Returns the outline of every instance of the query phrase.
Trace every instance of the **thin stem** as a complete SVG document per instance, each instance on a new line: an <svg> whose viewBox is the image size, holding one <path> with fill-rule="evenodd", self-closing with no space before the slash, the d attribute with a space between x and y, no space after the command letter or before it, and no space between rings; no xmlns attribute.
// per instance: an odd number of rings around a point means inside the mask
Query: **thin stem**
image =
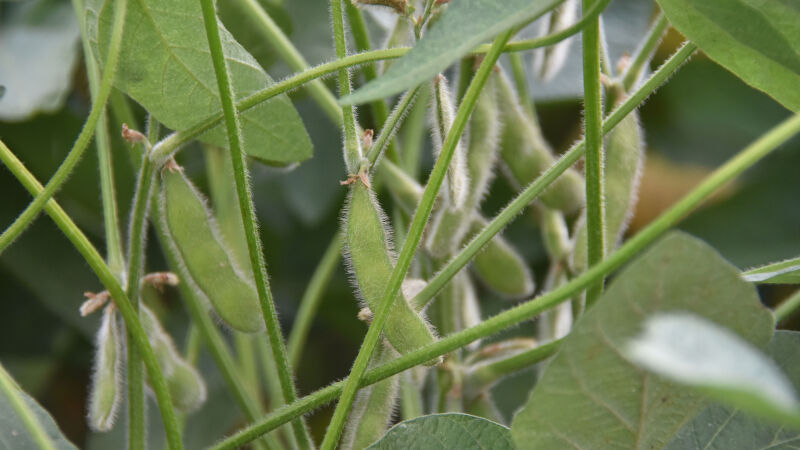
<svg viewBox="0 0 800 450"><path fill-rule="evenodd" d="M342 253L342 240L338 232L331 241L314 272L301 299L300 306L291 330L287 344L290 363L292 367L298 367L308 334L326 288L340 262Z"/></svg>
<svg viewBox="0 0 800 450"><path fill-rule="evenodd" d="M172 449L182 449L181 437L165 380L138 316L121 285L96 249L55 200L51 199L45 203L45 210L83 257L109 292L123 317L134 344L139 347L161 414L168 442ZM1 140L0 143L0 159L28 191L35 196L40 194L45 189Z"/></svg>
<svg viewBox="0 0 800 450"><path fill-rule="evenodd" d="M716 170L694 189L600 263L567 283L548 293L528 301L494 316L475 326L453 334L368 371L361 382L362 387L372 384L504 329L517 324L572 298L596 280L615 271L648 246L703 202L712 194L780 146L800 131L800 114L796 114L778 125ZM300 399L297 403L281 408L258 423L250 426L212 447L217 450L230 449L244 444L305 412L318 407L335 398L342 391L343 381L330 385Z"/></svg>
<svg viewBox="0 0 800 450"><path fill-rule="evenodd" d="M0 254L27 228L41 211L46 203L64 183L71 173L87 147L95 131L97 123L105 109L105 105L112 87L112 83L119 59L127 5L127 0L119 0L114 3L114 11L111 38L106 58L106 63L98 92L94 98L89 116L72 148L65 159L45 187L42 193L38 195L7 229L0 236Z"/></svg>
<svg viewBox="0 0 800 450"><path fill-rule="evenodd" d="M446 284L460 270L498 233L524 209L560 175L580 159L585 149L585 143L581 141L577 143L527 187L511 202L445 266L430 280L422 291L414 298L413 303L419 308L428 303ZM690 57L697 47L692 43L686 43L655 72L644 84L613 111L603 123L602 134L607 134L659 87Z"/></svg>
<svg viewBox="0 0 800 450"><path fill-rule="evenodd" d="M309 82L346 68L357 66L383 60L395 59L401 57L411 50L407 46L388 49L376 50L352 55L319 65L292 76L265 88L237 102L236 107L239 112L248 110L276 96L300 87ZM158 167L181 147L204 132L221 123L223 119L223 113L218 113L185 130L173 133L154 146L154 150L151 157ZM515 52L529 50L555 44L577 33L586 22L598 16L611 0L602 0L595 4L578 22L560 32L534 39L510 43L504 47L503 52ZM490 45L483 45L473 50L474 54L488 53Z"/></svg>
<svg viewBox="0 0 800 450"><path fill-rule="evenodd" d="M466 384L477 390L489 387L491 384L504 377L531 366L555 354L563 342L563 338L543 344L531 349L523 351L508 357L495 359L490 361L477 364L468 371Z"/></svg>
<svg viewBox="0 0 800 450"><path fill-rule="evenodd" d="M0 363L0 390L4 393L6 398L27 429L33 439L41 450L55 450L56 448L54 443L46 431L39 422L34 413L20 394L20 389L14 380Z"/></svg>
<svg viewBox="0 0 800 450"><path fill-rule="evenodd" d="M600 60L599 17L587 23L583 30L583 50L582 54L583 66L585 135L585 172L587 240L587 268L597 264L605 257L605 192L602 120L602 87L600 81ZM603 289L602 277L587 290L586 302L589 306L599 297ZM583 9L589 9L597 0L583 0Z"/></svg>
<svg viewBox="0 0 800 450"><path fill-rule="evenodd" d="M152 181L154 176L151 163L145 154L139 173L131 216L128 242L127 285L126 294L135 313L139 314L140 281L143 269L143 258L148 210ZM129 424L128 436L129 442L129 448L144 448L146 444L146 427L144 385L144 373L141 361L140 350L137 345L130 345L126 347L128 352L127 371L128 399L129 412L128 416ZM146 148L150 147L150 143L145 143ZM129 340L132 341L129 330Z"/></svg>
<svg viewBox="0 0 800 450"><path fill-rule="evenodd" d="M784 301L774 310L775 320L779 324L789 318L793 314L800 308L800 290L798 290Z"/></svg>
<svg viewBox="0 0 800 450"><path fill-rule="evenodd" d="M661 12L657 20L650 30L647 38L628 67L625 70L622 80L623 87L626 92L632 89L640 77L646 64L649 61L661 40L669 24L665 15Z"/></svg>
<svg viewBox="0 0 800 450"><path fill-rule="evenodd" d="M388 149L396 132L401 122L414 102L421 87L418 86L406 92L400 99L389 117L384 122L380 133L377 138L373 143L367 154L367 158L372 169L381 155L384 149Z"/></svg>
<svg viewBox="0 0 800 450"><path fill-rule="evenodd" d="M256 29L272 46L292 70L300 72L307 70L310 66L303 56L264 9L257 0L237 0L233 2L250 18ZM341 109L332 93L328 89L320 80L312 80L305 89L333 122L340 125L343 119Z"/></svg>
<svg viewBox="0 0 800 450"><path fill-rule="evenodd" d="M518 53L512 53L508 55L515 87L521 104L525 110L534 121L538 122L537 116L532 98L528 88L527 79L524 63L522 56Z"/></svg>
<svg viewBox="0 0 800 450"><path fill-rule="evenodd" d="M270 344L275 358L284 398L287 403L295 402L297 396L289 365L277 315L271 293L256 220L251 189L247 177L244 151L242 146L239 119L234 102L233 91L224 55L218 27L214 0L201 0L204 23L219 91L231 155L237 196L242 217L252 271L263 313ZM301 449L309 449L314 446L302 419L293 423L293 430Z"/></svg>
<svg viewBox="0 0 800 450"><path fill-rule="evenodd" d="M437 196L457 144L460 139L480 93L504 46L515 30L512 29L503 33L494 43L492 49L486 56L475 76L459 108L450 131L447 135L431 174L419 205L415 213L395 267L378 309L368 330L350 374L347 378L343 392L327 431L321 447L324 450L333 449L338 442L343 427L372 354L378 343L392 305L413 259L432 210L433 204Z"/></svg>

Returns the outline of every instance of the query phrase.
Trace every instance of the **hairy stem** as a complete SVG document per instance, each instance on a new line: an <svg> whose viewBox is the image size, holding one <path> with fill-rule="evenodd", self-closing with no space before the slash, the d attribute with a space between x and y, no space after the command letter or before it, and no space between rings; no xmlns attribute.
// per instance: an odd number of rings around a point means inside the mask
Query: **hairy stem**
<svg viewBox="0 0 800 450"><path fill-rule="evenodd" d="M662 12L650 30L647 38L638 50L636 55L631 63L625 70L622 80L623 89L627 92L634 87L634 85L641 75L645 66L652 56L669 24L666 17Z"/></svg>
<svg viewBox="0 0 800 450"><path fill-rule="evenodd" d="M168 443L172 449L182 449L181 435L164 378L138 316L121 285L96 249L55 200L51 199L45 203L45 210L83 257L109 292L122 315L133 342L141 351L143 360L155 394L164 425ZM0 143L0 159L31 194L37 196L45 189L1 140Z"/></svg>
<svg viewBox="0 0 800 450"><path fill-rule="evenodd" d="M284 398L287 404L294 402L297 396L275 307L270 288L255 215L251 189L247 177L245 155L241 140L241 133L238 114L234 102L233 91L227 68L220 37L215 8L214 0L201 0L203 18L219 91L232 161L237 196L243 223L252 270L272 351L275 358ZM302 419L293 422L293 429L298 443L303 450L314 447L309 434Z"/></svg>

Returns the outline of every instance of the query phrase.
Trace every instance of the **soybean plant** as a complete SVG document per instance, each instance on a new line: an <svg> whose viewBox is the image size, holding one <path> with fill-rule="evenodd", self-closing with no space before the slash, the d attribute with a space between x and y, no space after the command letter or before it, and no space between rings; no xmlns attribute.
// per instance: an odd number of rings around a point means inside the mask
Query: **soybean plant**
<svg viewBox="0 0 800 450"><path fill-rule="evenodd" d="M34 198L0 237L2 254L44 210L87 263L103 287L84 286L86 300L77 310L95 336L85 416L91 447L101 432L133 449L154 447L163 428L169 449L200 445L219 450L251 446L258 449L543 448L725 448L764 447L799 439L800 405L796 399L798 333L774 330L800 307L796 292L772 314L753 284L798 284L800 266L797 257L742 272L706 244L682 233L665 234L732 180L800 133L798 52L800 11L785 1L655 0L639 20L648 25L638 40L607 27L622 7L605 0L330 0L329 10L315 3L247 0L73 0L89 89L76 89L70 99L71 115L84 94L91 96L89 116L61 166L43 186L2 140L0 160ZM714 171L648 224L631 227L643 179L648 182L646 118L637 108L699 51L793 113ZM10 432L0 429L0 440L14 448L71 448L53 419L0 368L0 416ZM96 137L102 213L91 223L62 188L91 142ZM304 54L315 14L330 12L334 58L311 68ZM312 248L328 211L327 245L310 272L286 279L287 270ZM552 97L583 110L553 130ZM333 361L352 366L345 378L310 393L301 390L332 377ZM280 58L295 74L275 82L264 68ZM153 394L162 424L147 423L148 394ZM28 14L26 5L3 6L3 21ZM101 222L107 254L101 255L91 242ZM565 146L557 128L568 129L580 140ZM352 362L346 340L364 336ZM342 164L322 154L341 143ZM291 26L286 19L300 8L309 15ZM25 90L9 81L0 97ZM309 282L302 297L296 287L300 278ZM127 221L117 213L130 199ZM341 261L350 283L339 283ZM308 418L327 403L334 409ZM281 328L294 319L286 341ZM29 8L46 17L51 10Z"/></svg>

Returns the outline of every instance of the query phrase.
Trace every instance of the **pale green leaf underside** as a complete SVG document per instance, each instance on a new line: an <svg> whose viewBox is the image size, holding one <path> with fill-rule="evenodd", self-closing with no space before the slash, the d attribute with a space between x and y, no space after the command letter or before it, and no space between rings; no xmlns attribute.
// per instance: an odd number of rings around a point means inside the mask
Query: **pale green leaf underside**
<svg viewBox="0 0 800 450"><path fill-rule="evenodd" d="M40 448L4 391L0 388L0 448L18 450L36 450ZM43 408L31 397L20 389L16 389L16 393L25 403L57 450L76 450L75 446L64 437L56 423L47 411Z"/></svg>
<svg viewBox="0 0 800 450"><path fill-rule="evenodd" d="M735 332L760 348L769 341L773 328L772 315L760 302L754 287L740 278L738 270L724 260L706 244L681 233L671 233L619 274L596 304L577 322L573 331L565 340L558 354L545 371L526 404L513 421L512 434L518 448L571 448L660 449L670 441L683 423L693 417L706 403L700 393L660 379L633 365L622 352L629 340L641 333L642 322L656 313L684 311L709 319Z"/></svg>
<svg viewBox="0 0 800 450"><path fill-rule="evenodd" d="M726 329L710 321L685 313L655 315L647 321L642 335L631 342L628 351L630 358L639 365L661 376L698 389L723 403L786 420L790 423L799 423L797 396L791 383L774 362L759 350Z"/></svg>
<svg viewBox="0 0 800 450"><path fill-rule="evenodd" d="M448 413L423 416L400 423L391 428L380 440L371 445L368 449L375 450L422 449L435 450L448 450L452 449L467 450L513 450L510 430L506 427L486 419L465 414Z"/></svg>
<svg viewBox="0 0 800 450"><path fill-rule="evenodd" d="M215 75L209 50L199 3L194 0L138 0L129 2L118 71L114 85L143 105L153 116L169 128L182 131L222 111ZM311 156L311 141L299 116L287 96L281 95L248 110L240 115L245 149L248 155L268 163L285 164L305 160ZM272 84L272 79L220 23L220 33L236 97L241 99ZM86 25L95 53L102 61L110 36L112 9L110 0L88 0L86 6ZM211 144L227 147L227 136L221 124L202 135L200 139Z"/></svg>
<svg viewBox="0 0 800 450"><path fill-rule="evenodd" d="M800 3L794 0L658 0L670 21L678 30L695 43L710 57L754 87L765 92L789 109L796 112L800 111L800 25Z"/></svg>
<svg viewBox="0 0 800 450"><path fill-rule="evenodd" d="M734 450L738 449L779 450L800 449L800 430L793 430L756 419L737 409L714 404L708 407L681 428L675 438L665 449L670 450ZM777 331L765 351L790 378L795 387L800 386L800 358L797 357L800 350L800 333L787 331Z"/></svg>
<svg viewBox="0 0 800 450"><path fill-rule="evenodd" d="M409 53L393 63L384 75L362 87L349 96L342 99L343 103L358 104L390 96L411 88L433 77L473 49L507 29L529 22L557 5L561 0L460 0L450 3L442 16Z"/></svg>
<svg viewBox="0 0 800 450"><path fill-rule="evenodd" d="M796 284L800 283L800 258L793 259L779 262L748 270L742 273L743 279L750 282L764 284Z"/></svg>

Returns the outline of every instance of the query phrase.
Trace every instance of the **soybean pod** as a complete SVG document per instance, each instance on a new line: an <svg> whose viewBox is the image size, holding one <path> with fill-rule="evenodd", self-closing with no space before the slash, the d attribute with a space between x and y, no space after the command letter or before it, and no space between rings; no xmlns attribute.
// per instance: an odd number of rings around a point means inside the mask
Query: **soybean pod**
<svg viewBox="0 0 800 450"><path fill-rule="evenodd" d="M504 171L508 180L520 190L538 178L540 174L554 163L554 156L550 147L544 139L537 124L529 114L524 111L510 82L503 73L498 79L498 102L504 126L501 136L500 145ZM584 203L584 183L580 174L571 168L565 172L539 196L539 200L548 207L560 210L569 215L578 212Z"/></svg>
<svg viewBox="0 0 800 450"><path fill-rule="evenodd" d="M454 122L455 110L447 79L441 74L434 79L433 86L433 106L431 115L432 119L433 143L436 158ZM463 207L467 199L469 191L469 177L467 169L466 152L461 141L456 144L446 177L447 189L446 205L455 209Z"/></svg>
<svg viewBox="0 0 800 450"><path fill-rule="evenodd" d="M184 280L200 297L208 300L219 317L230 326L240 331L253 333L264 330L264 324L256 291L252 281L252 274L246 275L236 264L230 248L224 244L213 216L204 198L183 173L182 169L174 164L167 164L162 173L162 189L160 202L165 228L168 233L169 242L185 268L184 272L190 275L190 279Z"/></svg>
<svg viewBox="0 0 800 450"><path fill-rule="evenodd" d="M485 285L496 292L510 298L521 298L532 294L535 288L534 278L523 258L505 239L498 235L487 243L483 250L475 256L472 266L474 272ZM469 238L478 234L487 224L484 218L474 215L471 222L471 228L469 234Z"/></svg>
<svg viewBox="0 0 800 450"><path fill-rule="evenodd" d="M360 179L350 184L347 204L344 231L344 241L346 245L348 266L360 295L367 307L374 311L378 310L386 287L391 277L395 262L393 250L390 245L389 232L386 227L386 220L372 190ZM398 353L405 354L434 342L435 338L429 325L422 316L412 309L405 295L400 293L400 297L393 302L383 333L388 342ZM434 364L439 363L437 359L428 363Z"/></svg>
<svg viewBox="0 0 800 450"><path fill-rule="evenodd" d="M107 305L104 311L102 321L95 340L96 351L91 385L89 393L88 418L89 425L93 430L102 432L110 430L113 426L122 397L122 357L124 349L114 305Z"/></svg>

